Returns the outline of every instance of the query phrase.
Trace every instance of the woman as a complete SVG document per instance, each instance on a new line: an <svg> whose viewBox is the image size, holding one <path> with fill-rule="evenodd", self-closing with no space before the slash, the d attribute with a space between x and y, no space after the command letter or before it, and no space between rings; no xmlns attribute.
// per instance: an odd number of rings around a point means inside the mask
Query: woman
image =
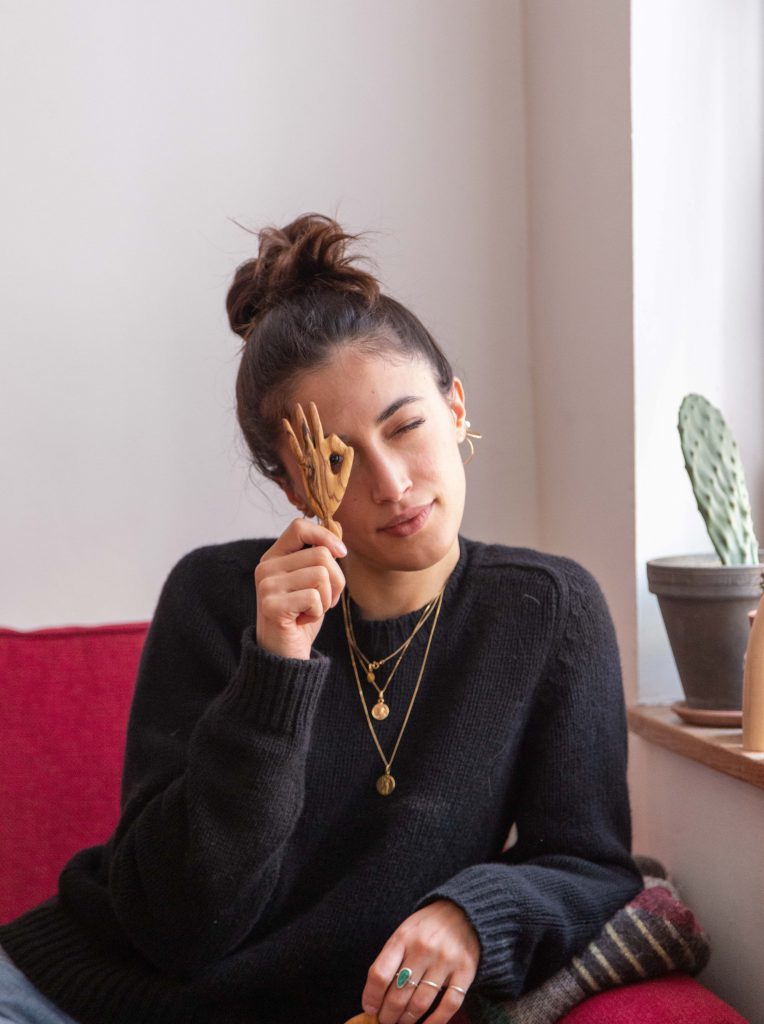
<svg viewBox="0 0 764 1024"><path fill-rule="evenodd" d="M624 712L616 641L603 596L590 574L569 559L467 540L459 534L466 491L460 445L467 438L464 389L426 328L345 254L349 236L330 218L307 214L284 228L261 231L258 257L239 267L227 299L231 325L245 340L237 383L238 418L256 465L304 513L312 507L282 419L314 401L325 429L353 448L352 472L337 513L343 539L309 518L295 518L277 540L246 540L201 548L180 559L164 585L142 656L129 727L119 827L107 844L78 853L62 872L57 896L0 930L6 976L83 1024L170 1024L174 1021L338 1024L364 1008L383 1024L449 1021L471 989L498 1000L534 987L568 961L641 886L641 878L631 858Z"/></svg>

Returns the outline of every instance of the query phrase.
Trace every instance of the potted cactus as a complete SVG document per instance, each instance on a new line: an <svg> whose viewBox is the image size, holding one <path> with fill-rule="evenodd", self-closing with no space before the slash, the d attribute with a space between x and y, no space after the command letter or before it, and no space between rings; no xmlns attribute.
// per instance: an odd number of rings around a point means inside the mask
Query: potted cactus
<svg viewBox="0 0 764 1024"><path fill-rule="evenodd" d="M760 596L761 558L752 523L750 503L737 445L720 411L699 394L688 394L680 405L678 426L685 463L700 510L716 553L653 559L647 562L648 588L657 596L686 700L673 706L683 719L696 724L740 724L744 657L748 636L748 612L756 608Z"/></svg>

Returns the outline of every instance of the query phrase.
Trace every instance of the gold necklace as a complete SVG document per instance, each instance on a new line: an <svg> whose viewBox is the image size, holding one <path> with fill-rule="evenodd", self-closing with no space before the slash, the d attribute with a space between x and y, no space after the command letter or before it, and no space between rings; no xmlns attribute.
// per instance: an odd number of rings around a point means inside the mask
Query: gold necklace
<svg viewBox="0 0 764 1024"><path fill-rule="evenodd" d="M362 652L356 640L352 624L352 620L344 589L341 596L344 621L349 644L352 650L358 658L365 673L367 681L373 685L377 692L378 698L371 711L372 716L379 721L386 719L391 711L385 700L385 693L400 664L402 659L416 635L431 615L437 601L437 596L426 605L420 618L409 637L394 652L379 660L370 660ZM376 670L397 655L399 656L382 688L376 683Z"/></svg>
<svg viewBox="0 0 764 1024"><path fill-rule="evenodd" d="M363 693L354 650L350 640L350 635L347 618L345 624L352 666L356 681L357 687L367 724L373 740L385 767L385 771L376 781L377 792L384 796L391 795L397 783L391 773L391 767L398 750L403 734L405 730L420 686L438 618L441 610L444 587L435 599L435 613L430 633L415 687L403 722L390 758L386 758L375 732Z"/></svg>

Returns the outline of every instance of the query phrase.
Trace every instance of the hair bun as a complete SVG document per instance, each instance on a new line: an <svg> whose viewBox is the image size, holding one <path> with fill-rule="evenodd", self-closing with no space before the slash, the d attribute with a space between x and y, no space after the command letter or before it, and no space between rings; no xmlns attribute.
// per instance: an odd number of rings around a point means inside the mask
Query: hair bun
<svg viewBox="0 0 764 1024"><path fill-rule="evenodd" d="M352 265L354 261L368 257L346 255L347 244L362 236L345 233L336 221L324 215L310 213L302 215L283 228L268 226L256 233L259 241L258 256L241 264L237 269L227 296L226 306L231 327L234 332L246 338L255 322L264 312L292 294L313 288L326 287L336 291L360 295L370 307L379 299L380 287L374 276Z"/></svg>

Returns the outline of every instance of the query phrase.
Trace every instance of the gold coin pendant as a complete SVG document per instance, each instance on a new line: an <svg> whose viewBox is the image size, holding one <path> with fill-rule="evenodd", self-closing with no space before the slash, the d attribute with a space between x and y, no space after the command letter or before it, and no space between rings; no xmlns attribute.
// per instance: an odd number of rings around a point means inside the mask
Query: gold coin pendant
<svg viewBox="0 0 764 1024"><path fill-rule="evenodd" d="M389 707L382 698L373 707L371 713L374 718L379 721L386 719L388 716L390 711Z"/></svg>
<svg viewBox="0 0 764 1024"><path fill-rule="evenodd" d="M379 793L384 796L390 795L393 791L396 785L394 777L390 773L385 773L378 778L376 784L376 788Z"/></svg>

